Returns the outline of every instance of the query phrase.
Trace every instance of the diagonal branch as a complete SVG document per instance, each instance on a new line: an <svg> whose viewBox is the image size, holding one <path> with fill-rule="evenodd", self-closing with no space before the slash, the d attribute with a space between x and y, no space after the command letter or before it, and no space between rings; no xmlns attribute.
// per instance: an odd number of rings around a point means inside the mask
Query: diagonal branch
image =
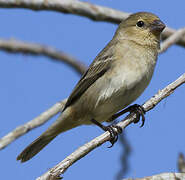
<svg viewBox="0 0 185 180"><path fill-rule="evenodd" d="M160 174L155 175L142 178L135 178L137 179L133 178L127 178L122 180L184 180L185 178L185 173L162 173Z"/></svg>
<svg viewBox="0 0 185 180"><path fill-rule="evenodd" d="M84 2L77 0L41 0L37 1L33 0L0 0L0 7L5 8L24 8L33 10L37 11L44 10L55 11L65 13L73 14L87 17L93 20L98 21L105 21L115 23L120 23L121 20L127 17L128 17L129 13L124 13L120 11L114 9L96 5L94 5L88 2Z"/></svg>
<svg viewBox="0 0 185 180"><path fill-rule="evenodd" d="M68 64L73 67L76 71L82 74L83 74L86 69L85 65L84 65L80 62L76 60L72 57L61 52L51 47L42 45L24 42L13 39L11 40L0 40L0 49L4 50L8 52L17 53L21 53L39 55L43 55ZM30 121L25 124L18 127L11 132L9 133L1 139L0 140L0 149L4 148L16 139L21 136L33 129L43 124L49 120L52 117L61 111L63 102L62 100L60 103L57 103L46 111L41 114L37 117ZM161 46L161 53L163 52L174 43L178 41L183 34L183 29L177 31L171 30L168 33L168 35L172 34ZM21 5L25 6L25 4L27 4L29 8L31 5L37 5L42 1L36 2L20 0L23 4ZM14 0L12 1L7 0L5 1L0 0L0 7L4 2L6 5L11 4L14 8L14 3L17 3L18 1L14 2ZM109 8L105 8L108 12L109 10L114 13L117 13L117 11ZM103 7L96 6L101 9L98 11L100 11L104 12ZM65 2L67 7L68 6L70 1ZM128 15L129 14L125 14L122 16L127 17ZM75 3L78 2L83 4L83 2L75 1ZM92 4L89 8L95 9L93 8ZM63 1L58 1L56 2L60 3ZM20 6L21 2L17 5ZM55 1L52 2L55 4ZM95 7L96 11L98 10ZM86 6L89 6L89 2L88 5ZM123 14L122 12L119 13ZM49 4L46 5L49 6Z"/></svg>
<svg viewBox="0 0 185 180"><path fill-rule="evenodd" d="M0 149L4 148L18 138L33 129L47 122L50 118L54 116L62 110L63 106L60 105L63 104L63 101L59 102L61 103L57 103L47 110L32 120L16 128L11 132L6 135L2 138L0 140ZM17 53L17 52L37 54L41 53L45 46L41 46L36 44L32 44L26 43L20 41L10 40L6 42L5 40L0 40L0 49L3 49L10 52L14 52ZM74 69L75 67L77 71L83 73L86 68L83 64L82 67L78 62L74 60L74 64L72 61L71 65L68 60L68 64L73 66ZM47 52L47 48L43 51L48 53L42 53L45 55L50 55L50 57L53 57L53 54L61 53L59 51L53 50L51 54ZM162 45L162 49L160 52L162 53L164 50L163 46L164 47L166 43L169 44L167 39ZM173 37L177 35L179 39L179 34L181 35L182 31L180 30L173 35ZM170 47L173 43L171 42L170 41L170 45L167 45L166 49ZM40 51L36 50L34 50L38 48L36 47L39 47ZM175 39L173 38L168 38L170 39ZM58 55L60 56L58 57L64 57L62 56ZM15 45L20 44L17 46ZM23 46L26 45L26 47ZM176 42L176 37L175 40Z"/></svg>
<svg viewBox="0 0 185 180"><path fill-rule="evenodd" d="M82 74L85 72L86 68L86 66L81 62L73 57L58 50L52 47L41 45L34 43L23 42L23 41L13 39L7 40L0 39L0 49L1 49L7 52L14 53L20 53L36 55L43 55L53 59L54 60L65 63L69 65L76 71L81 74Z"/></svg>
<svg viewBox="0 0 185 180"><path fill-rule="evenodd" d="M23 125L19 126L9 133L2 138L0 140L0 149L2 149L4 148L12 142L21 136L25 134L34 128L38 127L45 123L46 122L55 115L62 110L65 104L67 99L66 99L62 101L57 103L50 108L46 111L39 115L39 116L28 122Z"/></svg>
<svg viewBox="0 0 185 180"><path fill-rule="evenodd" d="M81 74L83 74L87 68L84 64L72 57L54 48L37 44L25 42L13 39L7 40L0 39L0 49L10 53L20 53L36 55L43 55L51 58L57 61L65 63L71 66L76 71ZM25 134L31 130L39 126L40 126L46 122L51 118L61 111L66 101L66 99L62 101L57 103L47 110L39 115L39 116L28 122L23 125L19 126L9 133L2 138L0 140L0 149L2 149L21 136Z"/></svg>
<svg viewBox="0 0 185 180"><path fill-rule="evenodd" d="M71 166L77 161L89 153L93 150L107 141L109 141L111 137L109 132L106 132L92 140L84 145L80 147L70 155L54 167L37 179L38 180L57 180L60 176L62 174ZM143 107L146 112L152 109L162 100L167 97L174 92L175 89L184 83L185 83L185 73L176 80L161 90L150 99L143 104ZM125 119L118 123L116 124L119 126L123 129L127 127L129 124L133 123L136 116L136 114L132 113L131 112Z"/></svg>
<svg viewBox="0 0 185 180"><path fill-rule="evenodd" d="M64 13L68 13L83 16L91 19L97 21L104 21L114 23L119 23L124 19L128 17L129 13L119 11L115 9L109 8L102 6L92 4L88 2L84 2L77 0L41 0L37 1L33 0L0 0L0 7L5 8L24 8L38 11L43 10L55 11ZM165 39L172 35L172 34L176 32L176 30L172 29L173 28L166 27L163 33L162 34L162 38ZM177 43L177 44L185 47L185 36L183 36Z"/></svg>
<svg viewBox="0 0 185 180"><path fill-rule="evenodd" d="M179 41L183 36L184 34L185 36L185 28L183 28L178 30L170 36L165 40L164 41L161 45L161 48L160 53L161 53L165 52L168 48Z"/></svg>

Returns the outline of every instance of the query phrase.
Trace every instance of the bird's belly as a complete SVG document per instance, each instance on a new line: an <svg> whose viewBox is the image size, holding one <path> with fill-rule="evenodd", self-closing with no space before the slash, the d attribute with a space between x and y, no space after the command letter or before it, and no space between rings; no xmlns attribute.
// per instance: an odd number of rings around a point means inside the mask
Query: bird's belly
<svg viewBox="0 0 185 180"><path fill-rule="evenodd" d="M135 89L125 90L122 93L122 91L116 93L116 92L112 94L113 95L109 97L97 106L95 111L94 112L95 119L97 119L99 121L104 121L108 120L111 116L122 109L123 109L130 104L135 100L136 100L139 95L138 92L137 88L133 88Z"/></svg>
<svg viewBox="0 0 185 180"><path fill-rule="evenodd" d="M152 75L145 74L138 76L137 73L131 73L133 74L128 74L128 76L116 76L108 82L110 83L105 84L101 91L97 100L95 108L93 112L94 116L95 119L101 122L103 121L107 121L111 116L122 109L123 109L137 99L145 89L149 83Z"/></svg>
<svg viewBox="0 0 185 180"><path fill-rule="evenodd" d="M87 89L87 90L75 104L75 108L79 114L83 113L83 119L80 115L79 120L82 124L90 124L90 120L93 118L100 122L107 121L114 114L127 106L137 99L145 89L149 83L151 79L153 72L154 67L146 66L142 66L141 68L132 66L131 67L123 66L118 69L115 68L105 74L107 76L103 76L97 80L94 84ZM134 69L128 69L130 68L136 68Z"/></svg>

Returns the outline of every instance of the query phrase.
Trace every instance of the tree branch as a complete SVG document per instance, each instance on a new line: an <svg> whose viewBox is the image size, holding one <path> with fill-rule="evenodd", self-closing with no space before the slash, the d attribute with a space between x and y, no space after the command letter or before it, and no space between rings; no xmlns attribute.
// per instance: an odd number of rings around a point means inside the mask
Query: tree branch
<svg viewBox="0 0 185 180"><path fill-rule="evenodd" d="M37 44L25 42L13 39L7 40L0 39L0 49L10 53L20 53L36 55L43 55L51 58L57 61L65 63L71 66L76 71L82 75L86 70L87 68L84 64L72 57L54 48ZM66 99L62 101L57 103L47 110L32 120L28 122L23 125L19 126L9 133L0 139L0 149L2 149L21 136L33 129L40 126L46 122L51 118L61 111L62 111L64 105L66 101Z"/></svg>
<svg viewBox="0 0 185 180"><path fill-rule="evenodd" d="M163 173L155 175L142 178L132 178L122 179L125 180L181 180L185 179L185 173Z"/></svg>
<svg viewBox="0 0 185 180"><path fill-rule="evenodd" d="M104 21L118 24L124 19L128 17L129 13L119 11L114 9L101 6L92 4L87 2L83 2L76 0L46 0L41 0L37 1L33 0L0 0L0 7L5 8L24 8L38 11L41 10L58 11L56 12L68 13L82 16L87 17L93 20L98 21ZM166 27L163 33L162 34L162 38L165 39L172 35L172 34L176 32L176 30L172 29L173 28ZM177 44L182 46L185 47L185 36L183 36L177 43Z"/></svg>
<svg viewBox="0 0 185 180"><path fill-rule="evenodd" d="M83 74L87 68L83 63L78 60L77 60L71 56L64 53L52 47L41 45L34 43L23 42L23 41L13 39L7 40L0 39L0 49L1 49L7 52L14 53L20 53L36 55L43 55L53 59L54 60L65 63L69 65L77 72L81 74Z"/></svg>
<svg viewBox="0 0 185 180"><path fill-rule="evenodd" d="M73 164L80 159L89 153L93 150L107 141L109 141L111 137L109 132L106 132L92 140L84 145L80 147L70 155L54 167L37 179L38 180L57 180L60 176L62 174ZM143 107L146 112L152 109L163 99L167 97L174 92L175 89L184 83L185 83L185 73L176 80L161 90L150 99L143 104ZM136 116L136 114L134 113L130 113L125 119L118 123L116 124L119 126L123 129L127 127L129 124L133 123Z"/></svg>
<svg viewBox="0 0 185 180"><path fill-rule="evenodd" d="M84 16L96 21L105 21L115 23L120 23L121 20L126 18L129 14L109 8L104 7L91 4L86 2L82 2L75 0L46 0L48 1L42 0L38 1L28 0L0 0L0 7L9 8L25 8L35 10L51 10L66 13L70 13L82 16ZM14 40L0 40L0 48L8 52L20 53L40 55L44 55L59 61L63 60L62 61L72 66L77 72L82 73L86 70L86 66L78 62L72 57L61 52L53 48L36 44L32 44ZM0 149L3 148L13 141L19 137L32 129L41 125L62 110L66 100L56 103L56 104L36 118L22 126L17 127L15 130L8 134L0 140ZM163 52L170 46L175 43L185 47L185 39L184 32L181 30L177 31L171 28L167 28L162 35L162 38L165 40L161 47L161 52ZM163 178L172 177L180 178L183 175L179 173L167 173L159 175ZM165 96L159 101L171 94L180 84L176 87L172 87L171 91L167 90L163 92L160 91L158 95L162 92L161 96ZM134 114L130 115L132 116L127 116L128 119L122 125L123 129L124 128L133 122ZM151 98L153 104L151 106L151 102L148 103L145 108L149 110L155 106L159 102L153 97L154 99ZM83 155L74 161L71 165L78 160L97 147L104 143L104 141L100 144L98 142L96 147L91 150L87 152L85 148L82 151ZM57 173L60 172L54 179L61 174L61 169L60 165ZM109 139L109 134L104 137L105 142ZM69 158L66 162L68 166L68 161L72 161ZM62 170L64 171L67 170L69 166ZM146 178L142 178L139 180L143 180ZM143 106L145 106L146 102ZM65 166L65 164L62 165Z"/></svg>
<svg viewBox="0 0 185 180"><path fill-rule="evenodd" d="M0 140L0 149L2 149L4 148L16 139L25 134L34 128L38 127L42 125L55 115L62 110L65 104L67 99L66 99L62 101L57 103L50 108L46 111L39 115L39 116L28 122L23 125L19 126L2 138Z"/></svg>
<svg viewBox="0 0 185 180"><path fill-rule="evenodd" d="M19 41L14 39L8 40L4 40L0 39L0 49L13 53L21 53L39 55L43 55L68 64L74 68L78 72L82 74L85 72L86 68L83 64L72 57L63 53L62 52L51 47L47 46ZM120 19L128 17L128 13L124 13L108 8L97 6L97 7L91 4L82 2L75 0L74 3L70 4L71 0L67 1L59 1L55 0L51 2L55 5L51 5L50 3L43 5L43 1L33 1L21 0L15 1L5 0L7 1L0 0L0 6L7 7L25 7L30 8L30 6L35 10L38 5L38 10L41 10L43 8L42 6L49 8L48 10L52 10L50 8L56 5L56 2L62 5L56 7L60 9L65 3L65 7L69 10L71 6L79 11L79 7L82 4L81 10L84 11L84 6L88 6L92 11L91 13L95 15L96 19L100 20L99 14L105 18L105 14L109 15L115 19ZM37 117L30 121L25 124L18 127L9 133L0 140L0 149L2 149L19 137L30 131L30 130L39 126L46 122L52 117L62 110L62 107L63 101L59 102L61 103L57 103L49 109ZM162 47L160 52L164 52L169 46L178 41L183 34L183 29L176 31L170 29L170 31L166 31L167 35L163 38L169 37L172 33L172 37L170 37L160 46ZM87 13L89 13L89 9L87 7ZM116 16L111 15L116 13ZM77 2L78 6L75 6ZM110 21L114 22L111 19ZM68 12L71 13L71 11Z"/></svg>
<svg viewBox="0 0 185 180"><path fill-rule="evenodd" d="M65 59L64 61L75 68L76 68L76 71L81 72L81 74L85 71L86 67L75 60L69 60L68 56L64 56L58 51L53 48L48 47L39 45L37 44L32 44L14 40L8 40L10 41L4 40L0 40L0 49L2 49L9 52L13 52L17 53L20 52L25 53L36 54L38 55L39 53L54 58L52 57L57 57ZM57 103L47 110L32 120L23 125L20 126L16 128L11 132L6 135L2 138L0 140L0 149L4 148L19 137L25 134L31 130L45 123L52 117L61 111L63 107L63 106L60 105L63 104L63 101L59 102L61 103ZM165 50L171 46L172 44L171 40L168 39L175 39L176 42L176 38L173 37L177 37L179 38L182 34L182 30L179 30L178 32L174 34L172 38L167 39L162 45L162 49L160 53L164 52L164 45L165 47L166 45ZM169 46L169 42L170 40L170 44Z"/></svg>
<svg viewBox="0 0 185 180"><path fill-rule="evenodd" d="M128 17L129 13L125 13L114 9L96 5L94 5L88 2L84 2L76 0L46 0L41 0L37 1L33 0L0 0L0 7L5 8L24 8L38 11L42 10L57 11L57 12L73 14L87 17L93 20L98 21L105 21L115 23L120 23L121 20L127 17Z"/></svg>
<svg viewBox="0 0 185 180"><path fill-rule="evenodd" d="M182 38L185 33L185 28L183 28L178 30L170 36L165 40L164 41L161 45L161 48L160 53L164 52L171 46L176 43Z"/></svg>

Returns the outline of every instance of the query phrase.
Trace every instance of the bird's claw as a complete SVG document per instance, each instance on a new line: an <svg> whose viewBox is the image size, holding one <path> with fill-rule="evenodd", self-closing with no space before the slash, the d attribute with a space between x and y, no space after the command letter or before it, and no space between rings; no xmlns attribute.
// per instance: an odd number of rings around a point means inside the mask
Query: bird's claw
<svg viewBox="0 0 185 180"><path fill-rule="evenodd" d="M143 126L145 122L145 115L144 117L145 112L144 108L140 105L136 104L133 105L128 107L129 108L124 109L121 111L115 114L111 117L111 120L113 120L124 114L128 112L133 113L137 114L136 115L136 118L134 122L134 123L138 123L140 119L141 116L142 118L142 123L140 127L144 127Z"/></svg>
<svg viewBox="0 0 185 180"><path fill-rule="evenodd" d="M107 148L109 148L113 147L113 145L117 142L118 138L118 134L121 134L122 132L122 128L120 126L114 125L111 125L103 127L106 128L104 130L109 132L110 134L111 139L109 140L111 144L112 145Z"/></svg>
<svg viewBox="0 0 185 180"><path fill-rule="evenodd" d="M109 140L111 144L112 145L107 148L109 148L113 147L114 143L117 142L118 138L118 134L121 134L122 132L122 128L119 126L113 124L108 126L105 126L99 122L94 119L92 119L91 122L96 125L98 126L105 131L108 131L110 134L110 140Z"/></svg>
<svg viewBox="0 0 185 180"><path fill-rule="evenodd" d="M142 120L142 123L140 127L143 127L145 122L145 115L144 117L145 112L144 108L140 105L136 104L134 105L129 107L130 109L130 113L133 113L131 112L136 113L136 118L134 122L134 123L138 123L140 119L141 116Z"/></svg>

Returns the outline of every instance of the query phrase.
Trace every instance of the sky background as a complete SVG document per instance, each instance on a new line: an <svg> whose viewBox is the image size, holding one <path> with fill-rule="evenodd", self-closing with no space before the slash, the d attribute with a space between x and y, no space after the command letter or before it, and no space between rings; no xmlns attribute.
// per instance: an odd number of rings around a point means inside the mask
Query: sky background
<svg viewBox="0 0 185 180"><path fill-rule="evenodd" d="M0 129L0 137L4 136L18 126L23 124L32 119L49 108L57 102L69 96L70 93L80 77L73 69L62 63L58 63L42 56L31 56L12 54L0 51L0 120L1 124ZM89 65L95 57L111 39L116 29L117 25L103 22L94 22L84 17L47 11L41 11L35 12L30 10L16 9L0 9L0 38L6 39L15 38L20 40L48 45L55 47L74 56ZM164 100L152 110L146 114L146 120L144 128L139 128L139 124L130 125L126 130L126 135L129 141L132 151L129 158L129 164L130 168L125 177L142 177L164 172L177 172L177 159L179 151L185 153L185 116L184 111L185 101L185 86L181 85L171 96ZM57 118L55 117L46 124L33 130L20 138L4 149L0 151L0 159L1 179L27 180L31 180L41 175L62 160L80 146L101 134L102 132L98 127L92 126L82 126L60 135L35 157L26 163L22 164L16 161L16 157L21 151L44 131ZM109 149L109 143L107 142L76 163L65 172L64 179L86 179L90 180L99 179L114 180L121 167L120 162L120 157L124 150L119 142ZM146 0L136 1L131 0L127 1L119 0L91 0L90 2L128 12L148 11L156 14L165 22L167 26L177 29L185 26L184 19L185 13L184 9L185 5L185 1L181 0L177 1L163 1L159 0L151 1ZM165 53L160 55L158 61L153 78L149 86L136 103L142 104L157 92L184 73L185 69L185 50L181 47L177 46L173 46Z"/></svg>

